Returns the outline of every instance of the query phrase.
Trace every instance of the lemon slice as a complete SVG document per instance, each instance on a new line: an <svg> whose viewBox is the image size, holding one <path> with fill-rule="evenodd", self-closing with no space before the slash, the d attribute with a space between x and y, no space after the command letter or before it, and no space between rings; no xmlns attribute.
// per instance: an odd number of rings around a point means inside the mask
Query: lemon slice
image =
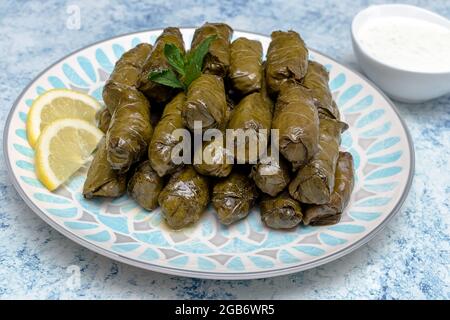
<svg viewBox="0 0 450 320"><path fill-rule="evenodd" d="M90 159L93 152L104 134L94 125L84 120L76 119L61 119L53 122L46 127L42 132L36 144L35 166L38 179L51 191L55 189L63 183Z"/></svg>
<svg viewBox="0 0 450 320"><path fill-rule="evenodd" d="M66 89L54 89L46 92L37 98L33 103L27 117L27 132L28 140L31 146L34 147L43 129L55 120L67 118L72 118L85 120L94 124L96 123L95 114L101 109L101 105L93 98L89 95L72 90Z"/></svg>

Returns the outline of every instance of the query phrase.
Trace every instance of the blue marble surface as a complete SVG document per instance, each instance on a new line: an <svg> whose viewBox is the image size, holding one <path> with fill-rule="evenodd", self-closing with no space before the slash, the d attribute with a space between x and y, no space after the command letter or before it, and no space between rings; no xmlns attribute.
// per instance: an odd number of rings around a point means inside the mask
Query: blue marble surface
<svg viewBox="0 0 450 320"><path fill-rule="evenodd" d="M51 228L33 213L20 198L8 179L5 166L0 166L0 299L16 298L43 299L104 299L135 298L156 299L160 298L199 299L231 298L254 299L450 299L450 165L450 95L434 101L415 105L396 103L411 132L416 149L416 171L411 192L403 208L385 229L361 249L329 264L297 274L261 280L243 281L216 281L185 278L153 273L115 262L92 252L70 241ZM372 3L382 3L386 1L351 0L329 1L292 0L276 1L263 0L253 1L238 0L220 1L140 1L114 2L105 0L87 1L76 0L68 2L53 0L49 1L0 1L0 116L2 129L10 108L21 91L42 70L58 59L81 47L112 36L140 30L159 28L170 25L185 26L199 25L206 21L225 21L237 29L269 34L272 30L292 28L300 32L309 46L319 50L354 68L358 68L352 52L349 30L352 17L360 10ZM448 0L434 1L415 0L402 2L418 5L450 18L450 4ZM81 30L71 30L66 27L67 8L69 4L78 5L81 11ZM67 269L72 265L79 266L81 273L79 287Z"/></svg>

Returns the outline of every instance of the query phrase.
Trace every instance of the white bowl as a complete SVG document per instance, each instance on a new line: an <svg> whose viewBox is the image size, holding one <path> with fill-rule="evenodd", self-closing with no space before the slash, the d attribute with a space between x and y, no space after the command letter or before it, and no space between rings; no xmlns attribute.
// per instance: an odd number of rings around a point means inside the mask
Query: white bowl
<svg viewBox="0 0 450 320"><path fill-rule="evenodd" d="M450 21L442 16L414 6L408 5L395 4L391 5L379 5L371 6L359 12L354 18L352 23L351 32L353 48L355 55L364 73L392 98L399 101L411 103L421 102L439 97L450 92L450 71L442 72L420 72L404 70L400 68L393 67L381 62L368 54L358 42L357 34L361 27L371 19L383 17L406 17L420 19L450 28Z"/></svg>

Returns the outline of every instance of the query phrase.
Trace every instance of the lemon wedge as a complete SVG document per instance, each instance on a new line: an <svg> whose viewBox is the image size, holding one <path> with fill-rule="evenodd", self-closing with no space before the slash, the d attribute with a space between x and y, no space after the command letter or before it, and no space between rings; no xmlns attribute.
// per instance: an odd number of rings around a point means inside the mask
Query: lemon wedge
<svg viewBox="0 0 450 320"><path fill-rule="evenodd" d="M104 135L102 131L88 121L77 119L60 119L53 122L44 128L36 144L35 165L37 178L51 191L56 189L70 177L91 158L91 155Z"/></svg>
<svg viewBox="0 0 450 320"><path fill-rule="evenodd" d="M68 118L81 119L94 124L96 123L95 114L102 108L98 101L86 94L77 91L66 89L54 89L46 92L37 98L33 103L27 117L27 132L28 140L31 146L34 147L43 129L55 120Z"/></svg>

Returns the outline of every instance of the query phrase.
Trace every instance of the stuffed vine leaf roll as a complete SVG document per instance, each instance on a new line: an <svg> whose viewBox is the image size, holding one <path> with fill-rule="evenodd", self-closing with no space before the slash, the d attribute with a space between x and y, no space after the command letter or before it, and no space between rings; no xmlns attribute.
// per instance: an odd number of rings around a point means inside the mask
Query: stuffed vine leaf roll
<svg viewBox="0 0 450 320"><path fill-rule="evenodd" d="M169 64L164 53L165 44L171 44L177 47L183 55L185 51L183 39L179 28L169 27L164 29L161 35L157 39L150 55L146 61L141 76L140 75L139 89L152 101L159 103L163 103L171 99L175 92L173 88L159 84L148 79L149 74L153 72L163 71L164 70L169 69Z"/></svg>
<svg viewBox="0 0 450 320"><path fill-rule="evenodd" d="M289 191L292 197L303 203L314 204L325 204L329 202L331 194L333 191L336 165L339 154L339 147L341 139L341 132L344 125L338 121L325 118L321 118L320 123L320 136L319 140L318 151L313 157L309 163L304 166L298 171L296 176L291 182L289 186Z"/></svg>
<svg viewBox="0 0 450 320"><path fill-rule="evenodd" d="M107 142L108 160L112 168L121 172L127 172L132 164L140 160L147 152L152 133L152 127L150 123L150 106L147 100L143 94L133 87L129 87L124 93L124 97L121 99L112 116L110 125L106 137Z"/></svg>
<svg viewBox="0 0 450 320"><path fill-rule="evenodd" d="M98 148L88 170L83 189L83 194L85 198L90 199L94 197L118 197L125 193L126 189L126 174L120 174L116 171L112 169L107 159L107 155L105 139L104 137L99 144Z"/></svg>
<svg viewBox="0 0 450 320"><path fill-rule="evenodd" d="M303 86L311 90L311 93L319 113L319 115L339 120L340 116L338 108L334 101L328 85L329 79L329 75L327 70L320 63L313 61L309 61L307 71L305 76L303 80Z"/></svg>
<svg viewBox="0 0 450 320"><path fill-rule="evenodd" d="M275 197L264 196L260 203L261 217L263 223L268 227L276 229L290 229L300 224L303 216L300 203L291 197L287 191L285 191Z"/></svg>
<svg viewBox="0 0 450 320"><path fill-rule="evenodd" d="M181 113L185 101L185 97L184 93L179 93L171 102L167 104L160 120L156 126L149 146L148 153L149 159L152 166L159 176L163 176L173 171L181 165L173 163L171 156L173 148L179 143L180 139L174 135L174 130L183 128L183 121Z"/></svg>
<svg viewBox="0 0 450 320"><path fill-rule="evenodd" d="M307 72L308 60L308 51L303 40L297 32L293 31L289 31L285 32L281 31L274 31L271 35L272 40L269 46L267 53L266 78L270 94L275 94L279 92L280 86L284 81L289 80L297 82L300 82Z"/></svg>
<svg viewBox="0 0 450 320"><path fill-rule="evenodd" d="M341 215L348 203L354 186L354 176L353 159L351 154L347 152L340 152L336 168L334 190L331 196L329 203L320 205L311 205L306 210L303 219L304 225L328 225L337 223L340 221Z"/></svg>
<svg viewBox="0 0 450 320"><path fill-rule="evenodd" d="M138 165L133 175L128 183L128 194L142 207L147 210L151 210L155 209L158 205L158 197L164 185L163 179L153 170L148 159Z"/></svg>
<svg viewBox="0 0 450 320"><path fill-rule="evenodd" d="M228 225L246 217L254 205L255 201L258 196L258 193L253 181L245 175L234 171L231 175L224 179L218 181L213 188L212 203L215 209L220 222L223 224Z"/></svg>
<svg viewBox="0 0 450 320"><path fill-rule="evenodd" d="M194 130L194 121L201 121L202 129L204 130L212 128L224 129L228 120L228 109L223 80L215 75L203 74L192 82L188 89L187 98L182 111L182 114L185 126L191 130Z"/></svg>
<svg viewBox="0 0 450 320"><path fill-rule="evenodd" d="M202 148L198 148L195 152L194 159L194 167L197 172L203 175L218 177L225 177L229 175L233 167L233 160L232 156L228 150L225 145L225 139L221 140L213 140L209 142L204 142ZM202 161L198 163L195 162L195 158L200 159L198 154L200 152L202 153L201 158Z"/></svg>
<svg viewBox="0 0 450 320"><path fill-rule="evenodd" d="M226 24L222 23L206 23L195 31L191 45L191 48L194 49L210 36L215 35L217 37L211 44L207 54L203 62L203 70L205 73L214 74L223 77L227 75L230 63L230 43L233 32L232 28Z"/></svg>
<svg viewBox="0 0 450 320"><path fill-rule="evenodd" d="M105 133L106 133L109 127L111 119L111 115L107 107L102 110L100 111L96 114L96 119L98 124L98 128Z"/></svg>
<svg viewBox="0 0 450 320"><path fill-rule="evenodd" d="M255 182L256 186L263 192L273 197L277 195L287 187L290 181L290 168L287 162L283 158L279 157L278 161L274 158L269 155L264 158L260 160L257 164L252 167L251 176Z"/></svg>
<svg viewBox="0 0 450 320"><path fill-rule="evenodd" d="M209 201L209 190L208 179L195 171L192 166L185 166L174 174L161 192L158 199L164 217L168 225L174 229L180 229L198 221L206 208Z"/></svg>
<svg viewBox="0 0 450 320"><path fill-rule="evenodd" d="M144 64L150 54L152 47L150 44L142 43L123 54L121 58L117 62L114 69L104 87L103 92L103 99L107 107L112 115L122 98L127 95L127 91L129 87L136 87L138 83Z"/></svg>
<svg viewBox="0 0 450 320"><path fill-rule="evenodd" d="M262 46L260 42L256 40L250 40L246 38L237 38L231 45L229 78L234 88L243 95L246 95L252 92L260 90L263 73L262 64Z"/></svg>
<svg viewBox="0 0 450 320"><path fill-rule="evenodd" d="M294 169L307 162L317 152L319 137L319 122L318 113L312 98L307 90L299 85L287 82L281 85L280 92L276 103L272 125L272 129L278 129L279 139L279 146L280 152L286 159L292 163Z"/></svg>
<svg viewBox="0 0 450 320"><path fill-rule="evenodd" d="M255 92L243 98L237 106L232 111L227 128L230 129L237 130L241 129L243 133L236 131L237 135L235 138L235 158L239 156L238 151L242 143L246 144L240 149L246 153L240 157L246 162L255 163L258 158L258 153L261 154L265 153L267 146L268 139L271 126L272 118L271 106L264 100L261 93ZM247 139L244 134L246 131L248 135Z"/></svg>

